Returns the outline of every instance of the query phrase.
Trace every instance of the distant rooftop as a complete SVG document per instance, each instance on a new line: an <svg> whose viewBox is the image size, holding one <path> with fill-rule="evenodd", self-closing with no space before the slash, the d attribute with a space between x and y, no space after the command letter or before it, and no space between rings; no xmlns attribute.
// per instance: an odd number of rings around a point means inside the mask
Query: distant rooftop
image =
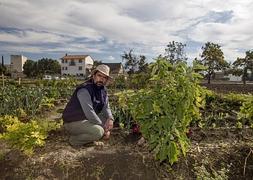
<svg viewBox="0 0 253 180"><path fill-rule="evenodd" d="M121 69L122 65L122 63L101 63L107 65L110 67L110 70L112 73L117 72Z"/></svg>
<svg viewBox="0 0 253 180"><path fill-rule="evenodd" d="M65 56L60 59L84 59L88 56L90 55L68 55L66 54Z"/></svg>

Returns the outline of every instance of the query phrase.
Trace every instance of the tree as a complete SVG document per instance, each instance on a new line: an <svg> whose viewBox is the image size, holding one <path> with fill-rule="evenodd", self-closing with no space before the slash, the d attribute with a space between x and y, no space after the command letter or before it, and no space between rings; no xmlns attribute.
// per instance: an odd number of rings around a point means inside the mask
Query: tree
<svg viewBox="0 0 253 180"><path fill-rule="evenodd" d="M246 56L243 58L237 58L237 59L233 64L235 71L236 73L237 71L237 74L233 73L235 75L242 75L242 80L244 85L246 84L246 80L248 76L248 70L250 70L252 74L253 66L253 51L249 51L251 50L247 51L246 52Z"/></svg>
<svg viewBox="0 0 253 180"><path fill-rule="evenodd" d="M200 60L201 64L202 64L207 67L207 74L208 82L210 85L211 77L213 74L214 76L215 70L224 70L230 65L225 61L224 56L224 55L221 49L221 46L217 44L209 42L208 42L202 47L203 53L202 51L201 57L202 59Z"/></svg>
<svg viewBox="0 0 253 180"><path fill-rule="evenodd" d="M4 59L2 55L2 62L0 66L0 74L5 74L6 72L6 67L4 65Z"/></svg>
<svg viewBox="0 0 253 180"><path fill-rule="evenodd" d="M98 65L102 64L102 61L96 60L95 59L92 67L92 72Z"/></svg>
<svg viewBox="0 0 253 180"><path fill-rule="evenodd" d="M173 42L168 42L170 43L166 46L167 48L165 50L165 58L172 64L179 62L186 61L187 61L187 59L186 55L184 51L184 49L186 46L187 45L180 42L172 41Z"/></svg>
<svg viewBox="0 0 253 180"><path fill-rule="evenodd" d="M138 71L139 73L142 72L146 73L148 69L148 63L146 61L146 56L142 55L140 55L139 58L138 66L139 70Z"/></svg>
<svg viewBox="0 0 253 180"><path fill-rule="evenodd" d="M125 68L128 74L130 75L135 73L146 72L148 65L148 63L146 61L146 57L143 55L138 56L134 54L133 53L133 49L132 49L127 53L128 52L124 52L124 54L122 56L123 61L125 61Z"/></svg>
<svg viewBox="0 0 253 180"><path fill-rule="evenodd" d="M56 60L46 58L42 58L36 62L32 60L27 60L23 67L24 69L24 74L25 74L29 77L36 77L41 76L47 74L60 74L61 70L61 67L58 61Z"/></svg>
<svg viewBox="0 0 253 180"><path fill-rule="evenodd" d="M36 75L37 69L36 67L37 63L32 60L27 60L24 65L23 68L24 70L23 71L26 76L32 78L30 77L35 77Z"/></svg>
<svg viewBox="0 0 253 180"><path fill-rule="evenodd" d="M43 59L38 60L38 65L37 63L38 71L38 75L51 74L60 74L61 70L61 67L58 61L56 60L45 58L41 58Z"/></svg>

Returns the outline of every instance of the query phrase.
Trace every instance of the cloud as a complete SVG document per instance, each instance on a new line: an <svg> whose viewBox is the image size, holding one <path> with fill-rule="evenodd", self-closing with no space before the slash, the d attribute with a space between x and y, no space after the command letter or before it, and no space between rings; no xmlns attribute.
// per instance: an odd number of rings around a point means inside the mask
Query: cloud
<svg viewBox="0 0 253 180"><path fill-rule="evenodd" d="M54 43L58 43L64 41L68 41L69 39L68 37L64 37L60 35L52 33L37 31L27 30L23 30L13 29L8 32L0 30L0 40L2 41L16 43Z"/></svg>
<svg viewBox="0 0 253 180"><path fill-rule="evenodd" d="M165 0L140 0L136 1L132 0L125 1L111 0L104 1L94 0L56 0L52 1L48 0L35 1L27 0L20 1L16 0L1 0L0 5L0 53L10 52L43 53L58 53L66 54L64 52L92 54L100 58L107 59L111 61L120 59L120 54L130 49L135 49L136 54L144 54L151 58L163 53L166 45L171 41L175 41L182 42L187 44L187 49L190 59L194 59L194 55L198 55L201 48L208 40L221 45L227 58L231 61L237 56L253 47L253 36L251 32L253 25L252 13L253 5L252 0L241 0L239 4L238 1L234 0L227 1L223 0L180 0L182 1L174 0L169 1ZM107 57L113 57L116 59L111 59Z"/></svg>

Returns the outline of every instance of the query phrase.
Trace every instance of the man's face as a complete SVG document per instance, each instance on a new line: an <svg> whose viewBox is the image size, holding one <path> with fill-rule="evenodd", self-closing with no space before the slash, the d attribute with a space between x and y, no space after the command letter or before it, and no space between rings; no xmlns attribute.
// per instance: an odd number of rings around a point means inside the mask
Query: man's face
<svg viewBox="0 0 253 180"><path fill-rule="evenodd" d="M94 76L93 74L94 83L98 86L104 86L106 83L108 79L108 77L102 73L98 71Z"/></svg>

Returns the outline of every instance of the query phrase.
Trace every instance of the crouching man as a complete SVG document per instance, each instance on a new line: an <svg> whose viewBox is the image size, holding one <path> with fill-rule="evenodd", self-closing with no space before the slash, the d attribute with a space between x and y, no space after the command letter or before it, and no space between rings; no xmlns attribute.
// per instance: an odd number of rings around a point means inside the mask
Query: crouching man
<svg viewBox="0 0 253 180"><path fill-rule="evenodd" d="M77 87L72 96L70 100L67 104L63 112L63 116L64 125L65 129L69 132L70 136L69 141L72 146L80 146L94 141L95 145L100 138L109 139L110 135L110 131L113 127L113 121L114 119L110 109L109 104L107 92L105 86L111 78L109 75L110 68L106 65L101 64L91 73L91 78L82 84Z"/></svg>

